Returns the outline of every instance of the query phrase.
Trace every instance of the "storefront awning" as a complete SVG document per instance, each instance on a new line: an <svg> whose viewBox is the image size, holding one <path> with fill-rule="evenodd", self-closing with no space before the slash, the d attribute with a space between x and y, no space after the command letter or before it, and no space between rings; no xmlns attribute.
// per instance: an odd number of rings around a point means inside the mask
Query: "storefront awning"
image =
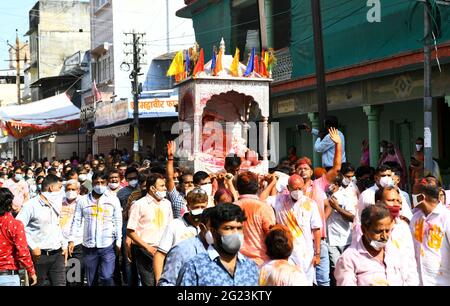
<svg viewBox="0 0 450 306"><path fill-rule="evenodd" d="M123 136L128 134L130 130L130 123L127 123L127 124L116 126L111 127L102 129L98 129L98 127L95 131L95 136L100 137L112 137L110 136L118 137Z"/></svg>
<svg viewBox="0 0 450 306"><path fill-rule="evenodd" d="M64 93L59 95L55 96L35 102L16 106L5 107L0 109L0 120L4 121L9 134L17 138L22 138L29 135L45 132L60 132L78 129L80 125L80 110L71 101L68 94Z"/></svg>

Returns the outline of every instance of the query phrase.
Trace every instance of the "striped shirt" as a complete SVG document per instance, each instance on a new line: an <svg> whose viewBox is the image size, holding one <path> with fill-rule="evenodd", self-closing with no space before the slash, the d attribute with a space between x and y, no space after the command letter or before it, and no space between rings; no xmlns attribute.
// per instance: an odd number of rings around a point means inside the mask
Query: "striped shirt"
<svg viewBox="0 0 450 306"><path fill-rule="evenodd" d="M78 236L77 231L83 229L83 246L90 248L104 248L109 246L115 242L118 247L121 247L122 233L122 211L119 199L114 195L110 193L105 193L97 200L90 194L80 197L77 202L74 219L71 230L71 241L74 241L77 236ZM82 224L84 220L84 227Z"/></svg>

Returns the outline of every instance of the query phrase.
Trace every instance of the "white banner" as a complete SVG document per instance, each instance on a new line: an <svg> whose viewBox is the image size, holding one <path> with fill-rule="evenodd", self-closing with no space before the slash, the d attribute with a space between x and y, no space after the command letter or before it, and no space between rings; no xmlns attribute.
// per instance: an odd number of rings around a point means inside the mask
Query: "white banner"
<svg viewBox="0 0 450 306"><path fill-rule="evenodd" d="M128 102L125 100L122 100L111 103L109 101L98 103L95 113L95 127L106 126L111 125L115 123L129 119L128 108L127 109Z"/></svg>

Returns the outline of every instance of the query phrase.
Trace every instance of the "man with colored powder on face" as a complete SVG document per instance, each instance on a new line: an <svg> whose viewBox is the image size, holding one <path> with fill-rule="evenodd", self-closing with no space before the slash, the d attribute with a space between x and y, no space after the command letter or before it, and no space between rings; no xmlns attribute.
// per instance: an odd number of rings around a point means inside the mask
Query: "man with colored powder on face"
<svg viewBox="0 0 450 306"><path fill-rule="evenodd" d="M288 186L289 194L284 193L269 197L266 201L274 207L277 224L283 224L289 228L294 238L294 248L289 261L299 266L305 273L308 281L312 286L315 276L315 267L320 264L321 234L322 222L319 211L318 205L310 198L304 195L303 189L304 187L304 181L301 176L294 174L288 179Z"/></svg>

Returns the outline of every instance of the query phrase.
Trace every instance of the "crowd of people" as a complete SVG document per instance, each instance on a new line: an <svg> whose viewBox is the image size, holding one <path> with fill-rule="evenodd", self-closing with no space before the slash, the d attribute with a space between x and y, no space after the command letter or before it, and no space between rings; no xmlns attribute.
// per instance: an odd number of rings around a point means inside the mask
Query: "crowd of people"
<svg viewBox="0 0 450 306"><path fill-rule="evenodd" d="M176 164L174 142L168 142L166 159L135 164L129 156L113 152L106 158L87 157L82 163L75 153L72 159L25 163L17 160L4 162L0 169L0 286L20 286L19 270L26 269L30 285L75 286L257 286L287 286L450 285L450 212L446 193L435 176L422 176L414 169L413 188L405 190L405 166L390 160L380 163L376 170L365 164L356 168L345 160L344 136L337 129L337 119L325 121L328 134L305 128L318 137L315 148L322 156L324 168L314 168L309 157L297 157L293 148L267 176L240 170L241 158L235 155L226 157L223 172L217 173L195 172Z"/></svg>

